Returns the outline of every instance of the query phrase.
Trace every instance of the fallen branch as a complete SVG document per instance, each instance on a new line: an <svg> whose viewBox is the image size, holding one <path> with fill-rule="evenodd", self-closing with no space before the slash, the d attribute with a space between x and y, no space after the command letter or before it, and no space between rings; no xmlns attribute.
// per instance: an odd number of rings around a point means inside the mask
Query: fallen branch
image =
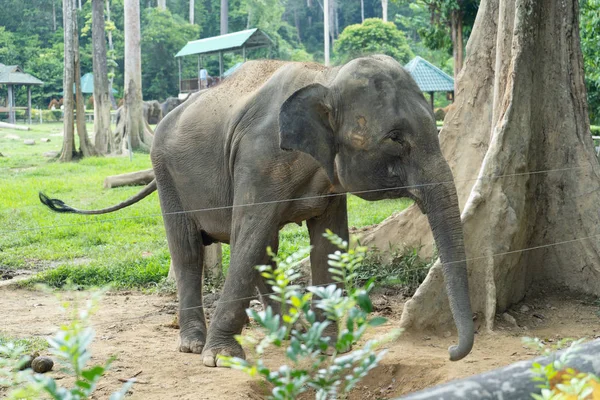
<svg viewBox="0 0 600 400"><path fill-rule="evenodd" d="M12 124L4 122L0 122L0 128L12 129L19 130L28 131L31 129L27 126L24 126L20 125Z"/></svg>
<svg viewBox="0 0 600 400"><path fill-rule="evenodd" d="M126 186L145 185L151 182L154 178L154 173L152 169L151 169L129 173L112 176L105 178L104 185L105 188L113 188L122 186Z"/></svg>

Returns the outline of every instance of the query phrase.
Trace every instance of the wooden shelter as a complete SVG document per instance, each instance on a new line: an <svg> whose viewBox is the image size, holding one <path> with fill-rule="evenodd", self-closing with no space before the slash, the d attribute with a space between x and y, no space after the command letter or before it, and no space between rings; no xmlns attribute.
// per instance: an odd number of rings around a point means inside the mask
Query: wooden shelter
<svg viewBox="0 0 600 400"><path fill-rule="evenodd" d="M15 110L27 110L28 121L31 125L31 112L32 108L31 101L31 86L39 85L43 85L42 81L29 74L25 73L20 67L15 65L11 66L7 66L0 63L0 87L6 86L8 90L8 95L4 106L0 104L0 112L7 112L9 117L9 123L15 123ZM28 97L28 103L27 107L16 107L15 94L15 86L23 86L27 87Z"/></svg>
<svg viewBox="0 0 600 400"><path fill-rule="evenodd" d="M247 58L247 52L254 49L271 47L273 43L271 39L259 29L255 28L242 31L188 42L175 56L178 60L180 89L180 94L193 92L199 90L201 86L200 72L203 67L203 57L213 55L219 55L219 79L224 78L223 54L229 52L237 52L241 51L245 62ZM197 57L198 72L196 78L192 79L182 79L182 59L187 56L196 55Z"/></svg>
<svg viewBox="0 0 600 400"><path fill-rule="evenodd" d="M432 110L434 109L434 92L448 92L453 100L454 89L454 79L440 69L424 59L418 56L406 64L405 68L411 75L418 85L422 92L429 92Z"/></svg>

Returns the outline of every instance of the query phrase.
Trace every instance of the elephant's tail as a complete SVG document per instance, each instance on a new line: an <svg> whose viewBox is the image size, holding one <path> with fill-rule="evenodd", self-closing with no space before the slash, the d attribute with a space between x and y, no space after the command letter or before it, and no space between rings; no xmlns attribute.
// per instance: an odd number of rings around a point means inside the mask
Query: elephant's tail
<svg viewBox="0 0 600 400"><path fill-rule="evenodd" d="M79 210L66 205L62 200L56 199L51 199L41 192L39 194L39 198L41 202L55 212L68 213L73 213L89 215L102 214L108 213L122 209L140 201L149 195L157 189L156 180L155 178L139 192L130 198L116 205L107 208L96 210Z"/></svg>

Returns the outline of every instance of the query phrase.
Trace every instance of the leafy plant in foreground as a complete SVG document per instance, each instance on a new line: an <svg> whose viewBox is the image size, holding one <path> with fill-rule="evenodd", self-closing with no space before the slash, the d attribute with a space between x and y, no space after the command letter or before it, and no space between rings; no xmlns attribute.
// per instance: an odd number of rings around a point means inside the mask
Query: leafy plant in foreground
<svg viewBox="0 0 600 400"><path fill-rule="evenodd" d="M380 339L369 339L361 348L342 354L362 338L367 329L385 323L387 319L380 317L368 318L373 309L369 294L374 282L369 282L363 287L354 287L357 271L365 255L366 247L350 249L347 242L328 231L325 236L341 250L329 255L330 272L339 285L332 284L325 287L309 286L306 292L292 282L301 276L296 269L300 261L308 255L310 248L304 248L285 259L279 258L268 249L269 254L277 264L276 270L269 265L257 267L276 293L270 297L281 306L281 316L270 307L263 311L247 310L247 314L265 330L265 337L260 340L253 337L238 337L238 342L254 347L255 355L253 362L237 358L224 358L228 365L252 376L260 376L273 385L270 398L279 400L296 399L299 394L310 389L316 390L316 399L336 398L339 393L347 393L378 364L385 354L385 350L377 352L377 348L384 342L397 337L401 331L397 329ZM291 365L284 365L275 370L266 366L262 358L268 347L282 348Z"/></svg>
<svg viewBox="0 0 600 400"><path fill-rule="evenodd" d="M600 379L593 374L580 372L567 366L568 362L576 348L585 339L581 339L574 341L571 339L562 339L556 345L548 346L538 338L526 338L522 339L526 346L534 349L546 356L551 356L552 352L565 347L569 342L570 345L562 354L551 362L544 366L538 363L533 363L531 370L535 375L533 380L541 383L537 386L541 389L541 394L532 394L532 397L537 400L594 400L600 398Z"/></svg>
<svg viewBox="0 0 600 400"><path fill-rule="evenodd" d="M87 399L93 394L100 379L110 366L112 358L103 365L87 366L91 356L88 348L94 337L94 331L89 325L89 319L95 310L101 296L102 292L95 292L82 309L76 301L72 304L64 303L63 306L71 311L72 321L67 325L61 326L58 333L52 338L48 339L50 350L64 366L64 370L75 377L75 385L71 388L60 387L55 379L49 375L35 374L31 369L19 370L29 360L25 354L26 348L22 345L17 345L11 342L0 347L0 387L5 386L13 389L7 396L11 399L38 398L44 393L57 400L74 400ZM118 400L123 398L134 382L133 380L124 384L121 390L112 394L109 400Z"/></svg>

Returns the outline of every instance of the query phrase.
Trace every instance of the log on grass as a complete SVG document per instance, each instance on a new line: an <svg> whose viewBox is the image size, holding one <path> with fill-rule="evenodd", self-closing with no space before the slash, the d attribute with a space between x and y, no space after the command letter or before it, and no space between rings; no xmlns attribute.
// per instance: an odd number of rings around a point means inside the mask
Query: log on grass
<svg viewBox="0 0 600 400"><path fill-rule="evenodd" d="M27 126L25 126L8 123L4 122L0 122L0 128L12 129L19 130L28 131L31 129Z"/></svg>
<svg viewBox="0 0 600 400"><path fill-rule="evenodd" d="M154 178L154 173L152 169L147 169L149 170L140 171L112 176L105 178L104 185L105 188L113 188L122 186L126 186L145 185L151 182Z"/></svg>

